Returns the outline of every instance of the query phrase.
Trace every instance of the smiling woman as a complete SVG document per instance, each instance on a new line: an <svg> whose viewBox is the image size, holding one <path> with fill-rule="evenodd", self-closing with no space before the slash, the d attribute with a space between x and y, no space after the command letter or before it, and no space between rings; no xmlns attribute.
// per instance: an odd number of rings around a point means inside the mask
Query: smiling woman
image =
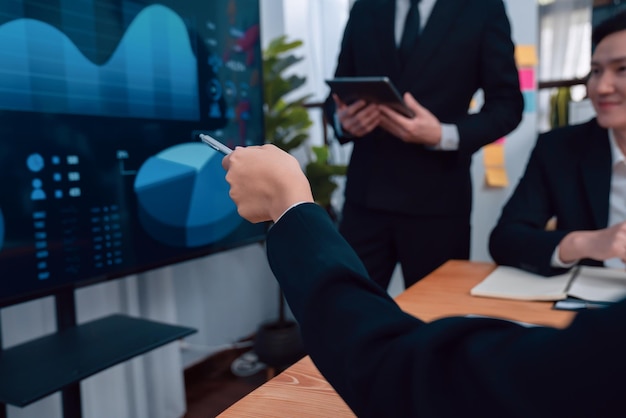
<svg viewBox="0 0 626 418"><path fill-rule="evenodd" d="M539 136L523 177L506 205L490 239L491 255L497 263L516 267L535 273L546 275L558 274L577 264L624 268L626 257L626 207L625 203L626 169L624 154L626 149L626 15L626 10L606 20L594 29L593 41L597 45L591 59L591 72L587 86L589 97L597 115L585 123L552 130ZM557 218L557 228L551 232L544 229L546 221L552 217Z"/></svg>
<svg viewBox="0 0 626 418"><path fill-rule="evenodd" d="M596 112L599 125L612 130L618 145L624 154L626 151L626 29L614 33L596 32L593 39L597 46L593 54L591 62L591 70L587 86L589 96Z"/></svg>

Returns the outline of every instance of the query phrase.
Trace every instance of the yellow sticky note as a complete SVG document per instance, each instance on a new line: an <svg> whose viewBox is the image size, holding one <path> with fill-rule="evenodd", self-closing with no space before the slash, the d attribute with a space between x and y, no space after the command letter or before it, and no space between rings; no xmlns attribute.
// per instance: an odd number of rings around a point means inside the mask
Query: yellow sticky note
<svg viewBox="0 0 626 418"><path fill-rule="evenodd" d="M536 49L534 45L517 45L515 49L515 57L518 67L529 67L537 65L538 60L537 57Z"/></svg>
<svg viewBox="0 0 626 418"><path fill-rule="evenodd" d="M505 162L504 155L504 145L495 143L487 145L483 148L483 158L485 166L497 166L504 167Z"/></svg>
<svg viewBox="0 0 626 418"><path fill-rule="evenodd" d="M507 175L505 167L486 167L485 170L486 180L486 184L491 187L505 187L509 184Z"/></svg>

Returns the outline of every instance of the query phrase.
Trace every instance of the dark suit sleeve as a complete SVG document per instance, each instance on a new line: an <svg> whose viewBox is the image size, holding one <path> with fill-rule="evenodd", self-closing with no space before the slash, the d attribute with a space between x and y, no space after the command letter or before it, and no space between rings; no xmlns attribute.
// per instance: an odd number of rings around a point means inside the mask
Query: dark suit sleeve
<svg viewBox="0 0 626 418"><path fill-rule="evenodd" d="M460 140L459 151L463 153L473 153L483 146L513 131L518 125L522 118L524 103L519 83L519 77L515 61L514 53L515 47L512 41L510 24L502 1L485 2L485 9L482 13L490 13L485 18L485 29L478 35L482 37L482 47L478 63L480 67L479 76L479 85L483 91L484 103L479 113L469 115L458 121L451 121L458 126ZM467 65L474 64L468 61Z"/></svg>
<svg viewBox="0 0 626 418"><path fill-rule="evenodd" d="M557 196L556 191L550 189L552 176L548 170L550 164L554 166L555 150L549 148L549 138L540 135L530 157L524 173L513 193L503 208L498 222L490 234L489 243L490 254L497 264L508 265L546 276L563 273L564 269L551 268L551 260L555 249L559 243L569 231L562 229L555 231L549 231L545 229L547 221L556 213L551 202Z"/></svg>
<svg viewBox="0 0 626 418"><path fill-rule="evenodd" d="M612 308L581 313L568 329L528 328L506 321L484 318L447 318L427 324L401 311L392 299L369 279L363 266L353 251L338 233L323 209L314 204L304 204L290 210L269 231L267 246L269 262L300 325L306 348L320 371L359 417L556 417L623 416L623 378L626 367L623 357L626 347L626 333L620 331L626 317L626 305L622 303Z"/></svg>

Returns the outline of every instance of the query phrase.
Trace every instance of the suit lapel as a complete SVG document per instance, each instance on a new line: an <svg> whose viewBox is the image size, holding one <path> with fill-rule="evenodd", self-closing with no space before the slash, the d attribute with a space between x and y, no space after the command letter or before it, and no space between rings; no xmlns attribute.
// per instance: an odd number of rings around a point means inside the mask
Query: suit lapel
<svg viewBox="0 0 626 418"><path fill-rule="evenodd" d="M598 229L605 228L608 224L610 185L612 173L612 161L608 135L607 131L601 128L594 123L590 132L591 139L581 162L580 167L584 186L596 225Z"/></svg>
<svg viewBox="0 0 626 418"><path fill-rule="evenodd" d="M402 85L408 86L416 79L424 65L439 48L441 44L448 35L457 16L464 9L464 5L469 0L437 0L419 39L415 54L412 55L402 72L401 79Z"/></svg>

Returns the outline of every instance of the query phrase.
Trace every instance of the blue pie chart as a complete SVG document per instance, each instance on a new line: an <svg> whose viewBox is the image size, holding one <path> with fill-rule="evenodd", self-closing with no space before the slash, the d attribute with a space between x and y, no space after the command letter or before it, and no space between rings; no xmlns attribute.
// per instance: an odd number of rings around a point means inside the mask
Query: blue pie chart
<svg viewBox="0 0 626 418"><path fill-rule="evenodd" d="M244 221L238 214L234 203L229 196L229 186L225 179L225 172L221 165L223 155L201 143L185 143L169 148L146 160L139 169L134 185L134 190L138 200L138 213L141 225L150 236L166 245L180 247L195 247L210 244L224 238Z"/></svg>
<svg viewBox="0 0 626 418"><path fill-rule="evenodd" d="M5 231L4 224L4 220L1 209L0 210L0 250L2 250L4 235L4 229Z"/></svg>

